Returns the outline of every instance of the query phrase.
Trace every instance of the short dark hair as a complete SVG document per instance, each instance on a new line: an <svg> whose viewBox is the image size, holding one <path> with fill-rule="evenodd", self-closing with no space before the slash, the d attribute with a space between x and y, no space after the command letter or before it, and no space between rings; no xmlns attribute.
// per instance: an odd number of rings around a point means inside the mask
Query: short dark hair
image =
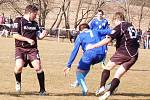
<svg viewBox="0 0 150 100"><path fill-rule="evenodd" d="M27 7L26 5L25 12L25 13L29 13L29 12L33 13L38 11L38 7L35 5L28 5Z"/></svg>
<svg viewBox="0 0 150 100"><path fill-rule="evenodd" d="M104 16L104 14L103 10L99 9L98 12L101 12Z"/></svg>
<svg viewBox="0 0 150 100"><path fill-rule="evenodd" d="M87 23L83 23L79 25L79 31L81 31L86 28L89 29L90 29L89 25Z"/></svg>
<svg viewBox="0 0 150 100"><path fill-rule="evenodd" d="M121 21L125 21L125 17L123 13L121 12L116 12L113 18L113 19L117 19Z"/></svg>

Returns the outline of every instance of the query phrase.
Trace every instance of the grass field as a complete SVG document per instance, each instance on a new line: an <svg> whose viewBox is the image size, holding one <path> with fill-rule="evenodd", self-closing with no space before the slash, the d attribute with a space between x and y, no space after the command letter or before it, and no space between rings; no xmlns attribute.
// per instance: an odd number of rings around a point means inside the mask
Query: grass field
<svg viewBox="0 0 150 100"><path fill-rule="evenodd" d="M46 84L46 90L48 94L47 96L38 96L39 87L36 74L34 70L28 67L23 70L22 79L22 91L21 95L17 95L15 92L15 87L14 68L15 64L14 53L14 39L10 38L0 38L0 70L1 68L0 77L0 100L98 100L98 97L94 96L94 93L98 86L102 70L101 66L99 65L95 65L95 66L91 68L91 72L89 72L89 74L86 79L88 88L89 90L89 95L87 96L81 96L81 89L79 88L72 88L70 87L70 83L74 81L75 77L75 70L82 52L80 51L76 59L68 76L65 78L63 74L63 69L65 66L71 51L72 51L73 44L70 43L66 41L58 43L58 42L51 39L41 40L38 42L42 64L42 66L45 72ZM113 100L150 100L150 50L148 50L140 49L139 59L138 60L134 66L128 72L122 79L118 90L115 95L114 95L108 99ZM108 55L107 57L107 61L113 53L114 53L115 49L114 47L109 47ZM110 80L113 76L116 69L112 70Z"/></svg>

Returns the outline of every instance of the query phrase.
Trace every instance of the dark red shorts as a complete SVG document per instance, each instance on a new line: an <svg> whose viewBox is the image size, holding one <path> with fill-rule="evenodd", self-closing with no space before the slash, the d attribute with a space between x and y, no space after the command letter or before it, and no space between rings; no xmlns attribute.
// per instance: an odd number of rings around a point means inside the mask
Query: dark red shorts
<svg viewBox="0 0 150 100"><path fill-rule="evenodd" d="M123 67L127 70L129 70L133 64L137 61L138 57L138 53L136 56L132 57L131 57L127 55L125 55L121 53L116 52L111 58L110 57L111 62L115 62L115 64L119 65L123 65Z"/></svg>
<svg viewBox="0 0 150 100"><path fill-rule="evenodd" d="M37 48L29 48L29 49L17 47L16 46L15 59L23 59L24 61L29 60L32 62L32 61L38 59L36 60L40 60L39 52Z"/></svg>

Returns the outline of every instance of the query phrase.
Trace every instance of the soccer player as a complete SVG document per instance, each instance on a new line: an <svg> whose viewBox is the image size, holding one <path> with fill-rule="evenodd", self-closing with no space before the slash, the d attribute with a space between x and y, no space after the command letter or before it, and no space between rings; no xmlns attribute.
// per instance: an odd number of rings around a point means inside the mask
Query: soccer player
<svg viewBox="0 0 150 100"><path fill-rule="evenodd" d="M20 93L21 91L21 75L23 67L28 65L27 64L29 63L30 66L34 68L37 73L38 81L39 81L40 89L39 95L44 95L46 94L45 89L45 81L44 72L41 66L41 63L39 53L37 46L37 38L42 39L47 35L47 31L45 30L42 32L39 31L39 27L36 21L35 20L36 17L38 12L38 8L34 5L27 5L25 9L25 13L23 17L17 17L14 21L14 25L12 30L13 34L13 38L15 38L15 46L16 50L15 53L16 65L15 70L16 86L16 92Z"/></svg>
<svg viewBox="0 0 150 100"><path fill-rule="evenodd" d="M90 28L90 29L100 31L98 30L109 29L109 25L107 19L104 18L104 14L103 10L98 10L97 15L96 13L96 17L95 17L91 20L89 24ZM107 34L98 33L101 34L101 39L104 39L105 38ZM102 68L105 64L105 59L101 62L102 64ZM106 51L105 51L107 54L107 45L106 45L102 47L106 49Z"/></svg>
<svg viewBox="0 0 150 100"><path fill-rule="evenodd" d="M98 30L105 29L109 28L109 25L107 20L103 17L104 15L104 14L103 10L98 10L98 13L96 15L96 17L95 17L91 20L89 24L90 28L90 29L94 30L92 29Z"/></svg>
<svg viewBox="0 0 150 100"><path fill-rule="evenodd" d="M110 88L100 97L99 98L100 100L104 100L108 98L114 91L118 86L120 82L120 78L127 72L136 61L138 58L138 51L139 45L137 37L137 33L134 28L132 24L128 22L125 21L125 16L120 12L116 12L114 16L114 19L116 26L112 31L111 34L107 35L107 37L101 41L93 45L89 45L88 44L87 49L98 48L109 43L111 40L116 39L116 51L112 57L110 59L102 73L100 85L100 87L97 91L97 94L99 94L105 91L106 88L105 87L106 82L108 79L110 75L110 70L114 68L116 65L120 65L120 66L117 70L110 84L111 84Z"/></svg>
<svg viewBox="0 0 150 100"><path fill-rule="evenodd" d="M89 44L93 44L99 42L97 41L101 41L100 34L96 33L98 32L93 30L93 31L89 29L89 25L85 23L84 23L79 26L79 30L80 32L75 42L73 50L70 56L69 60L67 64L67 66L64 70L65 75L70 71L71 67L72 64L77 54L80 47L81 45L83 52L83 54L79 62L78 69L77 67L76 73L76 77L77 83L81 86L82 90L82 94L83 96L87 95L87 93L88 89L86 85L85 78L88 73L90 69L90 66L100 62L104 59L106 54L105 53L105 49L102 47L97 48L95 49L86 51L86 46ZM106 30L101 32L105 33L104 32L108 33L112 30Z"/></svg>

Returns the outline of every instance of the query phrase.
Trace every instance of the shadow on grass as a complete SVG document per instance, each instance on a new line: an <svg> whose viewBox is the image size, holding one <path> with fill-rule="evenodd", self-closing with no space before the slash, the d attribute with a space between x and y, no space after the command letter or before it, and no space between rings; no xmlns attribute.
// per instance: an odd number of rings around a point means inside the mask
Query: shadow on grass
<svg viewBox="0 0 150 100"><path fill-rule="evenodd" d="M0 92L0 95L5 95L17 97L22 97L24 95L37 95L38 97L39 93L37 92L31 91L33 92L23 92L19 93L13 92Z"/></svg>
<svg viewBox="0 0 150 100"><path fill-rule="evenodd" d="M124 96L137 97L141 96L146 97L150 97L150 93L115 93L115 96Z"/></svg>
<svg viewBox="0 0 150 100"><path fill-rule="evenodd" d="M130 71L143 71L141 72L146 71L150 71L150 70L146 70L140 69L130 69Z"/></svg>
<svg viewBox="0 0 150 100"><path fill-rule="evenodd" d="M15 92L0 92L0 95L5 95L17 97L21 97L25 95L28 96L33 96L31 95L36 96L40 96L38 92L33 91L31 92L22 92L19 94ZM46 93L45 97L46 96L82 96L82 93ZM93 93L88 93L87 97L88 96L95 96L95 94Z"/></svg>
<svg viewBox="0 0 150 100"><path fill-rule="evenodd" d="M15 92L0 92L0 95L4 95L17 97L21 97L25 95L28 96L39 96L39 93L37 92L34 91L30 92L22 92L19 94ZM149 94L145 93L117 93L113 95L118 96L122 96L137 97L141 96L146 97L150 97L150 92ZM48 93L44 96L82 96L82 94L80 93ZM90 94L89 92L87 96L95 96L95 94L90 92Z"/></svg>

